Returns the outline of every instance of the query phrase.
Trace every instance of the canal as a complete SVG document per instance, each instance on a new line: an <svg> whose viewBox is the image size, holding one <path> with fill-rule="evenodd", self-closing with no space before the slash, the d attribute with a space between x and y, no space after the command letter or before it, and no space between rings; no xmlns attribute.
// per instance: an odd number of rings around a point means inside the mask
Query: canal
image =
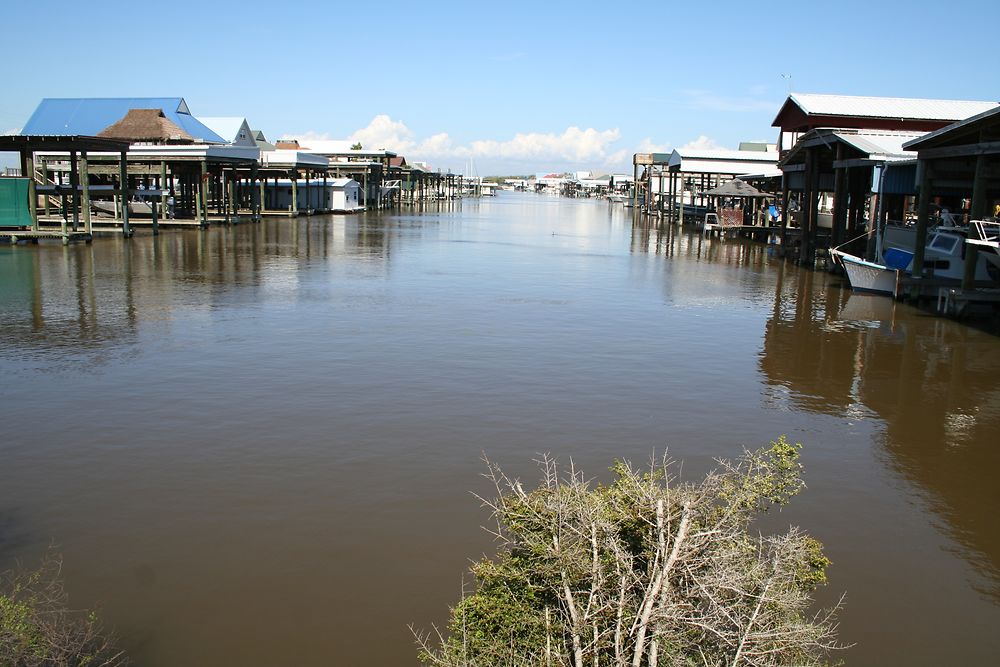
<svg viewBox="0 0 1000 667"><path fill-rule="evenodd" d="M531 460L546 451L601 478L616 456L641 462L666 449L694 477L725 458L784 434L802 443L807 491L765 522L773 528L801 525L824 543L833 562L822 604L846 594L840 637L854 646L838 656L851 665L991 663L1000 652L1000 490L1000 338L884 299L850 295L835 276L798 270L771 257L765 246L635 225L620 204L503 192L412 213L269 220L257 225L96 240L92 245L0 247L0 569L37 560L51 543L63 554L66 583L77 606L99 605L140 666L189 664L414 665L416 652L409 628L443 622L460 593L469 561L493 549L474 492L487 493L482 454L528 480L537 477Z"/></svg>

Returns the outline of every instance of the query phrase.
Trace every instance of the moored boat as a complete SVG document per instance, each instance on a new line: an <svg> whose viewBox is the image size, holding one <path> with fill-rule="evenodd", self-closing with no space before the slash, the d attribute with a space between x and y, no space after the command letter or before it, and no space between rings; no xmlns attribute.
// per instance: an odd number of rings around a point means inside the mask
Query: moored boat
<svg viewBox="0 0 1000 667"><path fill-rule="evenodd" d="M853 291L860 292L895 295L898 279L898 270L892 269L884 265L868 261L835 248L830 250L831 255L843 265Z"/></svg>

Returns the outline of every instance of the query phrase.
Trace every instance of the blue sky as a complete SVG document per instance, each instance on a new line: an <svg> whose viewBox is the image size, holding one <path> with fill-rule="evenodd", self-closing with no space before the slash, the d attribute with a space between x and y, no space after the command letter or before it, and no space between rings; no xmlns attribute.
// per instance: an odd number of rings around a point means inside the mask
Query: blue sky
<svg viewBox="0 0 1000 667"><path fill-rule="evenodd" d="M497 2L493 3L195 2L177 1L150 7L129 2L2 3L0 22L4 27L0 132L21 128L42 97L113 96L184 96L196 116L245 116L269 137L359 139L366 147L400 149L409 159L480 175L570 169L627 170L636 150L663 150L689 144L734 148L742 140L775 140L771 122L790 88L800 92L991 100L1000 100L1000 3L994 2L713 2Z"/></svg>

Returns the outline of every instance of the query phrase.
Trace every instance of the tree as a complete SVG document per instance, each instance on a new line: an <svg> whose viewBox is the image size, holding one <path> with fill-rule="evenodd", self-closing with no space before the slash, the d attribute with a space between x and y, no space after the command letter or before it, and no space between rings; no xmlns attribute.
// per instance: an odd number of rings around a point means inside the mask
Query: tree
<svg viewBox="0 0 1000 667"><path fill-rule="evenodd" d="M491 511L500 548L497 558L480 560L472 567L479 587L452 609L447 635L417 634L422 662L441 667L510 666L634 667L668 665L818 665L836 647L834 609L809 616L812 590L825 581L826 559L818 542L796 528L776 537L751 533L752 521L771 507L783 505L803 488L799 448L780 438L765 449L746 453L735 461L719 461L719 467L697 484L675 480L673 462L664 458L643 471L621 461L613 465L614 480L606 485L589 483L572 465L563 473L549 456L539 461L543 476L540 487L531 492L487 461L496 497L482 502Z"/></svg>
<svg viewBox="0 0 1000 667"><path fill-rule="evenodd" d="M10 571L0 574L0 665L23 667L122 667L128 662L123 653L115 648L111 638L103 632L95 612L75 612L69 607L68 600L61 578L61 560L50 551L38 569L28 572Z"/></svg>
<svg viewBox="0 0 1000 667"><path fill-rule="evenodd" d="M351 150L361 150L363 149L362 144L361 142L357 142L351 145Z"/></svg>

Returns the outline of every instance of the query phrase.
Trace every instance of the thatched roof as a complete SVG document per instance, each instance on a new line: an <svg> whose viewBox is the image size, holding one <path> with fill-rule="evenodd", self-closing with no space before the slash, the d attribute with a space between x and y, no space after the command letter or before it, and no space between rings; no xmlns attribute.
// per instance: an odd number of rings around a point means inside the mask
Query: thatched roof
<svg viewBox="0 0 1000 667"><path fill-rule="evenodd" d="M744 197L765 197L769 195L761 192L752 186L739 179L733 179L731 180L703 193L703 194L713 196Z"/></svg>
<svg viewBox="0 0 1000 667"><path fill-rule="evenodd" d="M130 109L123 118L105 128L97 136L110 138L127 139L134 142L190 143L195 143L195 138L165 116L161 109Z"/></svg>

